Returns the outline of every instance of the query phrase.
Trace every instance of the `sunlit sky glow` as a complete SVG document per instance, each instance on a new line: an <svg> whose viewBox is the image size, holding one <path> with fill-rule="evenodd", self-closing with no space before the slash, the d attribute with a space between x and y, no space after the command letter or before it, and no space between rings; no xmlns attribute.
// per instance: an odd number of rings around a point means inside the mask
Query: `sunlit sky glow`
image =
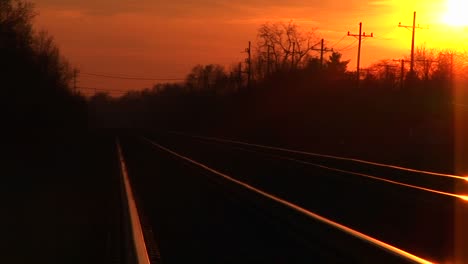
<svg viewBox="0 0 468 264"><path fill-rule="evenodd" d="M447 10L444 15L443 18L443 22L444 22L449 25L454 26L468 26L468 17L466 11L467 13L468 7L468 2L465 0L447 0Z"/></svg>
<svg viewBox="0 0 468 264"><path fill-rule="evenodd" d="M261 23L292 20L306 30L314 29L318 39L324 37L328 46L343 53L345 59L351 59L348 69L353 70L356 64L357 45L353 37L344 37L348 31L357 34L359 22L363 22L363 30L367 33L373 32L375 37L367 39L363 44L361 60L364 67L381 59L398 59L409 54L411 31L397 26L400 21L404 25L412 25L413 11L417 11L417 24L426 29L417 30L416 45L442 49L451 48L465 49L468 44L467 16L459 13L468 9L464 0L415 0L411 1L393 0L333 0L329 1L315 0L294 0L290 1L268 0L175 0L169 1L155 0L103 0L99 1L81 0L39 0L35 3L40 15L36 20L38 29L46 29L54 36L64 55L83 72L121 74L157 78L183 78L195 64L218 63L227 66L243 61L245 54L241 53L250 39L255 45L257 29ZM125 81L81 76L79 82L81 86L114 89L136 89L150 87L154 82Z"/></svg>

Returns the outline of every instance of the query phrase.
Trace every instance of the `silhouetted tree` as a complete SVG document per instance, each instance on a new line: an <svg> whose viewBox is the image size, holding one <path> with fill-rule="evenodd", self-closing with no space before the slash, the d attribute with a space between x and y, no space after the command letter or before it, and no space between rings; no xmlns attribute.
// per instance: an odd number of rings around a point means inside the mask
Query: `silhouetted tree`
<svg viewBox="0 0 468 264"><path fill-rule="evenodd" d="M197 65L192 69L191 73L187 76L186 81L187 86L190 91L204 91L212 93L216 93L222 90L226 89L228 82L228 77L225 71L223 66L215 64L210 64L205 66L201 65Z"/></svg>
<svg viewBox="0 0 468 264"><path fill-rule="evenodd" d="M321 65L321 61L319 58L311 57L313 58L309 58L306 64L305 69L310 72L315 73L317 73L322 70L323 66Z"/></svg>
<svg viewBox="0 0 468 264"><path fill-rule="evenodd" d="M329 59L325 62L326 70L329 76L331 76L336 79L343 78L345 75L347 70L347 66L350 61L351 60L342 61L342 54L338 52L333 52L329 57Z"/></svg>
<svg viewBox="0 0 468 264"><path fill-rule="evenodd" d="M63 89L67 90L69 84L73 77L73 73L69 64L65 59L61 57L60 52L54 41L53 37L49 35L46 31L40 31L36 37L33 43L33 48L36 54L36 59L42 75L46 78L46 80L55 84L54 86L63 88Z"/></svg>
<svg viewBox="0 0 468 264"><path fill-rule="evenodd" d="M432 74L435 70L437 66L437 59L436 50L432 49L428 49L424 46L422 46L417 48L415 55L415 59L414 66L415 73L419 79L427 81L430 79Z"/></svg>
<svg viewBox="0 0 468 264"><path fill-rule="evenodd" d="M314 46L314 44L318 44L318 39L312 31L302 31L298 25L291 21L287 23L282 22L272 23L266 23L260 26L257 37L258 39L257 55L259 59L258 60L265 64L265 69L270 68L271 71L277 71L295 68L306 63L305 59Z"/></svg>
<svg viewBox="0 0 468 264"><path fill-rule="evenodd" d="M372 82L368 85L380 86L384 88L392 88L396 87L399 81L400 74L401 70L400 66L393 61L389 60L381 60L369 66L366 70L366 76L365 80L368 82ZM373 82L370 81L373 80Z"/></svg>
<svg viewBox="0 0 468 264"><path fill-rule="evenodd" d="M4 120L10 129L17 130L21 127L34 127L37 131L42 130L64 128L72 126L83 125L86 117L84 99L73 94L69 87L71 72L69 65L61 55L52 38L44 32L35 33L32 26L32 21L35 15L33 5L27 1L17 0L0 0L0 61L0 81L4 89L2 107L7 108L3 112L8 116Z"/></svg>

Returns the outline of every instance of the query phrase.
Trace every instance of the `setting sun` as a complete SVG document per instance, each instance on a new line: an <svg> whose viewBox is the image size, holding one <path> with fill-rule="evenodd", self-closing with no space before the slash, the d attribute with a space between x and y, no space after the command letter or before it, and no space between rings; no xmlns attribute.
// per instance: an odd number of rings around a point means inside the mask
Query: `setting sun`
<svg viewBox="0 0 468 264"><path fill-rule="evenodd" d="M447 10L443 18L443 21L447 24L454 26L468 26L468 17L466 14L466 10L468 10L468 1L464 0L447 0Z"/></svg>

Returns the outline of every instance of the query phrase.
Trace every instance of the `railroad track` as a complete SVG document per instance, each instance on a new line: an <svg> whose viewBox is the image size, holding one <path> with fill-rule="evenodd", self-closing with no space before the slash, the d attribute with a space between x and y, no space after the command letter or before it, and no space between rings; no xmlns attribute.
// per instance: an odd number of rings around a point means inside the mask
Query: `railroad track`
<svg viewBox="0 0 468 264"><path fill-rule="evenodd" d="M301 244L299 252L293 252L304 261L299 263L344 261L356 263L400 263L450 263L454 257L454 205L461 203L466 210L466 195L453 192L454 184L466 184L466 177L411 169L359 160L297 151L222 139L176 134L157 134L150 138L130 139L124 140L124 153L129 148L130 174L137 178L137 194L141 191L144 211L155 214L167 205L167 201L154 205L152 185L155 181L163 185L166 177L182 174L192 175L190 181L208 182L215 183L216 197L224 197L231 207L234 199L235 208L247 216L259 220L258 212L262 212L262 221L270 222L268 230L262 232L284 233L282 241L288 245L292 233L294 242ZM178 183L165 183L167 187L171 186L177 195L185 195L178 190ZM313 255L317 248L327 252L314 260ZM153 217L154 229L165 225ZM161 236L155 231L163 244L168 237ZM165 168L154 171L155 163ZM169 253L168 259L181 257ZM204 204L194 206L203 210ZM190 171L174 172L182 168ZM167 242L166 251L172 252L169 246ZM162 258L164 261L164 246L162 246ZM291 218L299 224L291 223ZM142 163L143 158L148 163ZM161 165L161 160L167 161ZM273 256L270 260L278 259ZM174 227L166 225L169 229ZM210 247L204 249L210 251Z"/></svg>

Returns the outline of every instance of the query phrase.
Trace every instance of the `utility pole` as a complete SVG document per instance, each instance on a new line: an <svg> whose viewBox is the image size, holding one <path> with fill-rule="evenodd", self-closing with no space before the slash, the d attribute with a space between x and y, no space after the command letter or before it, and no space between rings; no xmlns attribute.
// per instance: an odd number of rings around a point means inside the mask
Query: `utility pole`
<svg viewBox="0 0 468 264"><path fill-rule="evenodd" d="M248 55L248 56L245 61L246 62L248 66L247 71L247 77L248 75L247 82L247 87L250 88L251 86L251 43L249 40L248 44L248 48L245 49L245 51Z"/></svg>
<svg viewBox="0 0 468 264"><path fill-rule="evenodd" d="M416 60L414 61L423 62L424 64L424 77L426 81L429 79L429 71L432 64L432 63L436 63L440 62L437 60L433 60L423 59L421 60Z"/></svg>
<svg viewBox="0 0 468 264"><path fill-rule="evenodd" d="M362 38L371 37L373 37L373 33L370 34L372 35L366 35L366 32L362 33L362 22L360 22L359 25L359 34L350 34L349 30L348 32L348 36L357 37L359 42L358 46L357 65L357 85L359 88L360 80L360 60L361 46Z"/></svg>
<svg viewBox="0 0 468 264"><path fill-rule="evenodd" d="M271 75L270 74L270 46L271 45L267 44L267 76Z"/></svg>
<svg viewBox="0 0 468 264"><path fill-rule="evenodd" d="M297 43L293 42L292 41L293 47L292 53L291 64L291 69L292 71L295 67L294 68L295 64L294 66L295 60L294 62L295 57L294 59L295 53L295 44Z"/></svg>
<svg viewBox="0 0 468 264"><path fill-rule="evenodd" d="M323 65L324 55L325 52L332 52L334 51L333 48L329 49L324 47L324 39L321 39L321 48L319 49L315 48L311 48L311 50L321 51L320 52L320 65L321 69L323 69Z"/></svg>
<svg viewBox="0 0 468 264"><path fill-rule="evenodd" d="M385 69L385 80L387 83L391 81L392 81L391 86L394 87L394 78L391 78L390 69L398 67L397 65L392 65L385 63L383 64L377 64L377 66L384 67Z"/></svg>
<svg viewBox="0 0 468 264"><path fill-rule="evenodd" d="M451 89L453 87L454 75L454 55L452 51L450 54L450 85Z"/></svg>
<svg viewBox="0 0 468 264"><path fill-rule="evenodd" d="M403 89L404 85L404 78L405 70L404 72L405 63L406 61L404 59L398 60L395 59L392 61L401 62L400 77L400 88Z"/></svg>
<svg viewBox="0 0 468 264"><path fill-rule="evenodd" d="M78 70L75 68L73 71L73 84L74 82L73 90L76 95L77 93L77 78Z"/></svg>
<svg viewBox="0 0 468 264"><path fill-rule="evenodd" d="M238 67L238 90L241 90L242 88L242 64L243 63L239 62Z"/></svg>
<svg viewBox="0 0 468 264"><path fill-rule="evenodd" d="M412 29L412 34L411 53L410 70L410 74L411 78L414 77L414 60L415 40L415 33L416 29L424 29L418 26L420 25L416 26L416 11L414 11L413 18L413 25L411 26L406 26L401 24L401 21L398 26L400 27L407 28L407 29L410 28Z"/></svg>

